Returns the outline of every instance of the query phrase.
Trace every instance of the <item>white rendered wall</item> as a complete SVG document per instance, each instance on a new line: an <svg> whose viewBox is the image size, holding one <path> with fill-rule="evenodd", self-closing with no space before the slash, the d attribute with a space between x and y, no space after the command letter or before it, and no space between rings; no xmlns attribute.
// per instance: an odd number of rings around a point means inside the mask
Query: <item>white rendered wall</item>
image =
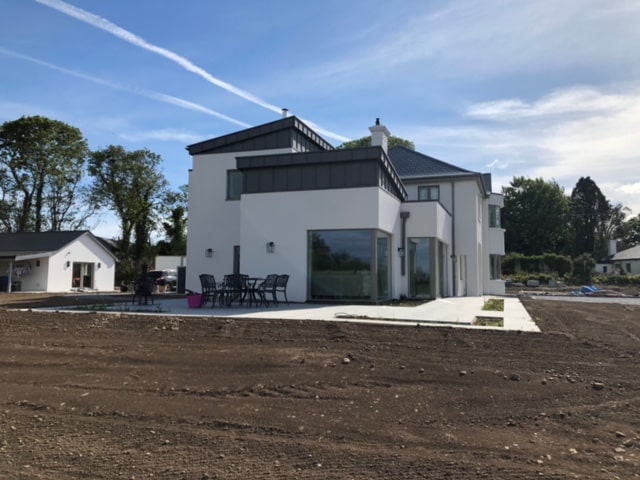
<svg viewBox="0 0 640 480"><path fill-rule="evenodd" d="M48 275L46 285L35 285L34 291L45 290L51 292L64 292L72 289L72 279L73 263L90 263L94 265L93 289L101 291L113 291L115 280L115 259L100 245L86 235L81 237L49 258L47 271ZM66 266L67 261L70 262L70 267ZM97 269L98 263L102 265ZM26 288L23 282L23 290Z"/></svg>
<svg viewBox="0 0 640 480"><path fill-rule="evenodd" d="M307 248L309 230L349 229L378 229L391 233L396 226L400 202L378 187L251 194L243 195L241 203L241 272L252 276L263 277L270 273L289 274L288 296L289 300L302 302L307 300L308 259ZM266 242L274 242L275 246L273 254L266 251Z"/></svg>
<svg viewBox="0 0 640 480"><path fill-rule="evenodd" d="M455 253L457 257L466 256L466 275L465 284L467 296L478 296L483 294L482 280L483 274L482 249L482 197L476 181L473 179L456 182L453 192L455 197L454 201L455 207L454 217L455 227ZM463 295L465 290L457 284L456 295ZM460 268L459 263L456 268Z"/></svg>
<svg viewBox="0 0 640 480"><path fill-rule="evenodd" d="M406 238L419 237L431 237L436 238L445 244L447 251L450 249L452 232L452 218L439 202L427 201L425 202L411 202L403 204L402 211L408 211L410 215L406 222ZM398 268L398 275L396 284L401 288L401 294L408 295L408 263L405 276L401 276L400 268ZM446 292L443 292L445 296L450 295L452 287L450 281L451 260L447 255L444 261L447 281ZM398 242L400 242L400 233L398 236ZM408 261L405 257L404 262Z"/></svg>
<svg viewBox="0 0 640 480"><path fill-rule="evenodd" d="M214 274L217 281L221 281L224 274L233 273L233 245L240 245L240 201L226 200L227 171L237 169L236 157L286 153L293 153L294 149L275 149L277 150L237 152L193 156L193 167L189 174L189 200L188 204L189 222L187 241L187 255L186 288L197 292L201 289L198 275L202 273ZM213 249L213 256L207 257L204 252L209 248Z"/></svg>

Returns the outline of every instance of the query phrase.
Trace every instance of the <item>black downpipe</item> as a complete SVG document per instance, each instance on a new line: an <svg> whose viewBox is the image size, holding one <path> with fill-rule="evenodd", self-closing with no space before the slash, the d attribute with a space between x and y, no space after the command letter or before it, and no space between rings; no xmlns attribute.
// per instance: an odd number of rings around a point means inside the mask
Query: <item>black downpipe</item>
<svg viewBox="0 0 640 480"><path fill-rule="evenodd" d="M452 249L451 253L452 265L452 289L453 297L457 297L457 287L456 289L457 281L456 267L457 259L456 251L455 234L455 182L451 181L451 186L452 222Z"/></svg>
<svg viewBox="0 0 640 480"><path fill-rule="evenodd" d="M401 255L401 276L405 276L406 274L406 222L410 215L410 212L400 212L400 218L402 219L401 232L401 245L400 249Z"/></svg>

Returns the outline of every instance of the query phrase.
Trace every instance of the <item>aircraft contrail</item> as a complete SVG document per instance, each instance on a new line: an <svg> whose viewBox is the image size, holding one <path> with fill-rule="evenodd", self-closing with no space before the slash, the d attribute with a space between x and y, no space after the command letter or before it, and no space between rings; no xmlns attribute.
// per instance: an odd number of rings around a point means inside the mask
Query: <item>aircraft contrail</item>
<svg viewBox="0 0 640 480"><path fill-rule="evenodd" d="M79 78L117 90L123 91L173 105L190 110L200 112L246 128L252 125L228 116L198 104L177 97L162 93L143 89L139 89L108 81L103 79L69 69L0 47L0 53L31 62L62 73Z"/></svg>
<svg viewBox="0 0 640 480"><path fill-rule="evenodd" d="M69 4L61 0L34 0L37 2L100 29L129 43L152 52L168 59L179 65L188 71L200 76L207 81L244 99L279 114L283 109L264 100L253 94L217 78L212 75L186 58L165 48L157 46L130 32L104 18ZM349 140L348 138L322 129L325 135L344 142Z"/></svg>

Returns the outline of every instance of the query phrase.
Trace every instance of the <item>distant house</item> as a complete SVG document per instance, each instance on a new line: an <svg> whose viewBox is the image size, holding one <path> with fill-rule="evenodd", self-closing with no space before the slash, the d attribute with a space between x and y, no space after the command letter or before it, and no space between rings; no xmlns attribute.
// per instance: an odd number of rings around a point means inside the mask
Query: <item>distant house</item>
<svg viewBox="0 0 640 480"><path fill-rule="evenodd" d="M114 291L116 258L107 244L87 231L64 231L62 232L34 232L0 233L0 291L66 292L76 290Z"/></svg>
<svg viewBox="0 0 640 480"><path fill-rule="evenodd" d="M614 272L622 272L634 275L640 274L640 244L633 247L616 253L611 260Z"/></svg>
<svg viewBox="0 0 640 480"><path fill-rule="evenodd" d="M503 196L491 192L491 176L467 170L402 147L388 148L389 131L377 121L371 128L372 147L337 150L297 117L285 117L279 120L191 145L187 148L194 161L189 177L189 227L187 243L187 289L199 290L199 273L214 274L220 281L225 274L240 273L263 277L270 273L289 274L288 297L296 301L378 302L403 297L430 299L438 297L505 294L504 282L500 278L501 257L504 253L504 232L500 224L500 209L503 205Z"/></svg>

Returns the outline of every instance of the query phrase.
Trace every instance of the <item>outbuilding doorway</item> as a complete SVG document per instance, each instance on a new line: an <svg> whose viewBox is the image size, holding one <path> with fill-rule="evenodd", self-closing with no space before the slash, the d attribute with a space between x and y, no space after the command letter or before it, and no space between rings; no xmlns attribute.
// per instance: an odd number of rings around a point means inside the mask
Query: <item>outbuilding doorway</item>
<svg viewBox="0 0 640 480"><path fill-rule="evenodd" d="M90 263L74 262L72 269L72 288L93 288L94 282L94 264Z"/></svg>

